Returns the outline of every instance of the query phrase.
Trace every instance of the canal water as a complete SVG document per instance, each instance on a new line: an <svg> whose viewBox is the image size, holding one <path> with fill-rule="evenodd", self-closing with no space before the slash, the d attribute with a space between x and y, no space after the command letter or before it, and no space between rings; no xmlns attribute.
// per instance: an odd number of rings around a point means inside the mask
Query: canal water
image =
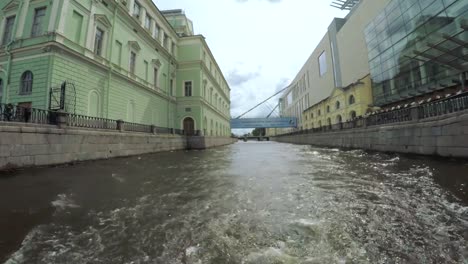
<svg viewBox="0 0 468 264"><path fill-rule="evenodd" d="M242 142L230 146L203 151L173 152L47 168L28 169L0 179L0 263L141 263L182 264L223 263L267 264L296 263L300 264L359 263L468 263L468 161L441 160L424 157L410 157L393 154L371 153L357 150L348 151L266 142Z"/></svg>

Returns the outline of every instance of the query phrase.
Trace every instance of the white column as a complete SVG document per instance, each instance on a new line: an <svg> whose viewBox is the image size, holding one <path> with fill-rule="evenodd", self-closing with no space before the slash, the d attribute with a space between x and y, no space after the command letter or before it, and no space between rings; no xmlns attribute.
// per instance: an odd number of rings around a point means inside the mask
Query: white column
<svg viewBox="0 0 468 264"><path fill-rule="evenodd" d="M56 22L58 14L59 4L60 1L53 1L52 4L51 14L47 32L53 32L55 29ZM62 9L64 12L64 14L67 10Z"/></svg>
<svg viewBox="0 0 468 264"><path fill-rule="evenodd" d="M65 30L65 23L67 16L68 18L69 2L71 0L63 0L63 4L62 5L60 18L58 28L58 33L64 34ZM55 5L55 2L59 2L58 1L54 1L54 3Z"/></svg>
<svg viewBox="0 0 468 264"><path fill-rule="evenodd" d="M95 21L94 16L96 11L96 7L95 6L94 1L92 1L91 9L88 24L87 34L86 43L86 48L90 50L93 50L93 37L95 33Z"/></svg>
<svg viewBox="0 0 468 264"><path fill-rule="evenodd" d="M24 27L27 14L29 8L29 4L30 0L25 0L22 7L21 12L19 15L16 33L15 36L15 38L19 38L26 37L24 34ZM26 32L26 34L30 34L32 32Z"/></svg>
<svg viewBox="0 0 468 264"><path fill-rule="evenodd" d="M140 13L140 24L144 29L145 27L145 23L146 13L146 9L142 7L141 6Z"/></svg>

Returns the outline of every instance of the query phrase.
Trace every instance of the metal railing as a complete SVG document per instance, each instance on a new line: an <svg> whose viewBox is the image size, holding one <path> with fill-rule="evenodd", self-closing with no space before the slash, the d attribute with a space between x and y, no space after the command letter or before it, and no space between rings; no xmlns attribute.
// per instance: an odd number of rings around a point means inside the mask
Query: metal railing
<svg viewBox="0 0 468 264"><path fill-rule="evenodd" d="M296 131L290 133L278 135L279 136L285 136L325 132L367 127L381 125L411 121L416 121L432 117L468 110L468 92L465 92L432 102L428 101L417 104L408 105L391 110L375 112L365 117L360 117L346 122L309 129Z"/></svg>
<svg viewBox="0 0 468 264"><path fill-rule="evenodd" d="M104 118L86 116L82 115L72 114L66 114L67 116L67 126L73 127L88 128L101 129L105 129L116 130L117 128L117 120L106 119Z"/></svg>
<svg viewBox="0 0 468 264"><path fill-rule="evenodd" d="M168 128L151 125L135 123L97 117L88 116L57 111L52 111L40 109L17 106L10 104L0 104L0 122L16 122L40 124L45 124L56 125L60 127L72 127L92 129L97 129L123 131L159 134L170 134L185 135L184 131L180 129ZM196 135L201 134L197 131Z"/></svg>
<svg viewBox="0 0 468 264"><path fill-rule="evenodd" d="M11 104L0 104L0 121L9 122L17 122L30 123L43 124L47 124L56 125L56 117L55 112L40 109L32 108L26 108L19 106L14 106Z"/></svg>

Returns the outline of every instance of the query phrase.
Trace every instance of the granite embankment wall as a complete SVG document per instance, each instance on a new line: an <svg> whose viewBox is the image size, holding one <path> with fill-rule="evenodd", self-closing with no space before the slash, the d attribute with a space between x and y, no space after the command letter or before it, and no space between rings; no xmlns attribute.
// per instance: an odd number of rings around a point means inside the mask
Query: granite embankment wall
<svg viewBox="0 0 468 264"><path fill-rule="evenodd" d="M215 137L211 138L197 137L187 137L178 135L125 132L70 128L61 129L51 125L40 125L17 123L6 123L0 122L0 169L9 168L62 164L71 162L102 159L176 150L193 149L202 149L230 144L235 141L230 138Z"/></svg>
<svg viewBox="0 0 468 264"><path fill-rule="evenodd" d="M468 110L456 113L448 114L416 121L412 121L362 128L333 131L326 132L285 136L273 137L272 140L280 142L298 144L305 144L318 146L344 148L349 148L370 150L388 152L407 153L448 157L468 158Z"/></svg>

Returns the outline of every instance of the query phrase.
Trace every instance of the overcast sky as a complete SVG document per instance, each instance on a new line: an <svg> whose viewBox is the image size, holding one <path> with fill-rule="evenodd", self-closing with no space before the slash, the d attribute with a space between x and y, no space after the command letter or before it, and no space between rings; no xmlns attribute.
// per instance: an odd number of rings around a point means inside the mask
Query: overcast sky
<svg viewBox="0 0 468 264"><path fill-rule="evenodd" d="M278 90L287 86L298 72L326 32L329 25L334 17L344 17L347 13L330 6L331 0L153 0L160 10L171 9L183 9L188 17L193 21L195 33L204 35L231 88L231 113L234 117L244 112L259 102L273 94ZM247 117L254 117L267 113L269 108L265 106ZM276 101L270 101L269 106L274 107Z"/></svg>

